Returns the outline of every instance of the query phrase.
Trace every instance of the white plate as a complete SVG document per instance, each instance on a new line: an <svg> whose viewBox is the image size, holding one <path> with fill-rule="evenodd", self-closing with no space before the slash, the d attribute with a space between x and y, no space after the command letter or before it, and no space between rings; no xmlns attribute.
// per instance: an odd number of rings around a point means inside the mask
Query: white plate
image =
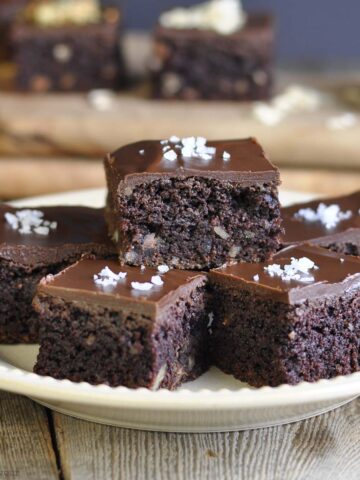
<svg viewBox="0 0 360 480"><path fill-rule="evenodd" d="M262 427L291 422L325 412L351 400L360 394L360 372L351 375L328 380L323 380L312 384L305 382L295 386L265 387L257 389L251 388L214 368L195 381L187 384L174 392L163 390L154 392L143 389L133 390L123 387L112 388L105 385L93 386L86 383L75 384L67 380L60 381L47 377L42 377L31 373L38 347L34 346L0 346L0 388L13 392L29 396L53 409L73 416L98 422L132 428L161 431L194 432L227 431ZM92 206L103 206L105 195L103 190L84 191L36 198L14 203L24 206L32 206L48 204L80 204ZM310 199L309 195L300 194L295 192L282 192L282 200L283 204Z"/></svg>

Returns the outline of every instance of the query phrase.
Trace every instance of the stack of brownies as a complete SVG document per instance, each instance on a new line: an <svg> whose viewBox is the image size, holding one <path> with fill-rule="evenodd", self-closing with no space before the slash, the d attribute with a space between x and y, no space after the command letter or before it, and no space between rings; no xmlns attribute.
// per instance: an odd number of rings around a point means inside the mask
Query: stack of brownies
<svg viewBox="0 0 360 480"><path fill-rule="evenodd" d="M22 210L3 205L0 224L0 276L3 292L0 308L0 338L2 342L41 342L35 373L61 379L137 387L174 389L186 381L195 379L213 365L243 381L255 386L314 381L360 370L360 259L356 257L360 250L360 191L347 197L280 209L278 197L279 173L254 139L209 141L202 137L179 138L174 136L166 140L140 142L123 147L105 159L108 193L106 211L75 207L59 207ZM281 216L285 225L285 234L281 226Z"/></svg>

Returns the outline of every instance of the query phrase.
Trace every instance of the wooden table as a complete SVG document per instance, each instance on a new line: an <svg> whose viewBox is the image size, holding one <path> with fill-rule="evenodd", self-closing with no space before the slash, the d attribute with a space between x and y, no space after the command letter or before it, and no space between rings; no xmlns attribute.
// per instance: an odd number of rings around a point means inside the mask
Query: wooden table
<svg viewBox="0 0 360 480"><path fill-rule="evenodd" d="M0 392L0 479L49 480L56 479L99 480L208 480L360 480L360 398L338 409L321 416L289 425L243 432L206 434L178 434L143 432L98 425L51 412L24 397Z"/></svg>

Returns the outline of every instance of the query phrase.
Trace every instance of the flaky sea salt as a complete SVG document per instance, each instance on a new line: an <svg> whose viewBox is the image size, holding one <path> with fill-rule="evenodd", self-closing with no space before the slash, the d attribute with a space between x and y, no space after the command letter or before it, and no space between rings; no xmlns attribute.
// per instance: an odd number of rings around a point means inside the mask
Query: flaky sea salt
<svg viewBox="0 0 360 480"><path fill-rule="evenodd" d="M163 274L168 272L171 269L166 265L159 265L157 269L158 269L159 273Z"/></svg>
<svg viewBox="0 0 360 480"><path fill-rule="evenodd" d="M146 150L143 149L139 150L139 154L142 155L146 154L145 153L145 151Z"/></svg>
<svg viewBox="0 0 360 480"><path fill-rule="evenodd" d="M259 276L258 274L257 274L253 276L253 280L256 282L258 282L260 277Z"/></svg>
<svg viewBox="0 0 360 480"><path fill-rule="evenodd" d="M300 209L296 214L295 212L294 218L304 220L310 222L320 222L328 229L336 227L339 222L351 218L352 214L351 210L341 211L340 206L336 204L326 205L324 203L320 203L316 210L309 208Z"/></svg>
<svg viewBox="0 0 360 480"><path fill-rule="evenodd" d="M152 276L151 281L151 283L157 286L160 286L164 284L162 283L164 283L162 279L159 275L154 275L156 276Z"/></svg>
<svg viewBox="0 0 360 480"><path fill-rule="evenodd" d="M117 274L111 270L108 266L105 266L99 273L94 275L93 277L95 284L103 287L114 286L121 280L125 279L127 274L126 272L120 272Z"/></svg>
<svg viewBox="0 0 360 480"><path fill-rule="evenodd" d="M173 161L177 159L177 155L174 149L181 150L181 154L184 159L197 158L207 162L211 160L216 153L216 148L205 144L207 144L207 139L201 136L195 137L195 136L180 138L174 135L167 140L163 140L160 142L163 146L163 157L167 160ZM225 154L224 160L228 159ZM172 147L168 146L171 142Z"/></svg>
<svg viewBox="0 0 360 480"><path fill-rule="evenodd" d="M17 230L21 234L29 234L34 233L45 236L49 234L51 230L55 230L57 227L57 222L51 222L44 219L44 213L39 210L23 209L25 210L20 210L13 213L7 212L3 215L7 223L13 230Z"/></svg>
<svg viewBox="0 0 360 480"><path fill-rule="evenodd" d="M230 160L231 156L230 153L229 153L226 151L224 151L223 154L223 160L226 161Z"/></svg>
<svg viewBox="0 0 360 480"><path fill-rule="evenodd" d="M163 153L163 156L166 160L171 161L175 161L177 159L177 155L175 151L173 150L168 150Z"/></svg>
<svg viewBox="0 0 360 480"><path fill-rule="evenodd" d="M284 281L298 281L306 283L314 281L314 277L310 274L310 270L318 268L312 260L306 257L302 257L299 259L292 257L290 264L285 264L282 268L282 266L278 264L274 264L264 267L264 271L272 277L280 277Z"/></svg>
<svg viewBox="0 0 360 480"><path fill-rule="evenodd" d="M152 289L154 285L152 283L148 282L131 282L131 287L135 290L144 291L148 291Z"/></svg>

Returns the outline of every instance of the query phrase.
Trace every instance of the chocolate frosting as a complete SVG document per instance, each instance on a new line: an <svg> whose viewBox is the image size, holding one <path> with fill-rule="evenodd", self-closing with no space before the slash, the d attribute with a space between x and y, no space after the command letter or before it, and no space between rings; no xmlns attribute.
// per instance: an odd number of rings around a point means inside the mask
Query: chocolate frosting
<svg viewBox="0 0 360 480"><path fill-rule="evenodd" d="M171 270L161 276L164 283L160 286L154 286L150 291L141 291L131 288L131 282L151 282L152 276L160 275L156 268L147 268L142 271L140 267L121 266L114 260L99 260L83 259L54 276L50 275L42 280L38 288L38 294L42 294L59 297L71 301L80 301L116 309L128 310L146 315L156 315L160 309L170 305L178 296L183 295L196 286L204 284L206 280L206 275L201 273L181 270ZM127 274L124 280L120 280L115 287L103 287L94 283L94 276L107 266L115 273L126 272Z"/></svg>
<svg viewBox="0 0 360 480"><path fill-rule="evenodd" d="M0 206L0 258L25 266L39 266L62 262L73 256L88 253L108 254L113 253L113 247L108 236L103 209L96 209L79 206L60 206L31 208L43 211L45 220L57 222L57 228L50 231L48 235L40 235L35 233L27 234L22 234L12 229L5 219L4 214L8 212L15 212L23 209L4 204Z"/></svg>
<svg viewBox="0 0 360 480"><path fill-rule="evenodd" d="M222 284L234 288L250 290L258 295L269 297L275 301L292 304L297 304L307 300L334 295L340 295L353 289L360 289L360 258L341 255L316 246L304 245L290 246L276 254L271 261L255 264L237 264L213 270L209 273L210 281L216 284ZM314 277L314 281L309 283L294 280L286 281L277 276L271 277L263 268L275 263L283 266L290 263L292 257L299 258L306 257L312 260L319 268L310 270L310 274ZM254 280L255 275L259 275L259 281Z"/></svg>
<svg viewBox="0 0 360 480"><path fill-rule="evenodd" d="M322 243L326 242L329 244L336 241L355 241L360 242L360 216L359 212L360 206L360 190L352 194L340 197L336 197L316 200L310 202L293 205L291 207L283 208L281 212L283 220L283 225L285 232L281 240L284 245L287 245L298 242L311 241L311 243ZM317 209L320 202L326 205L337 204L342 211L352 210L352 215L349 219L340 221L334 228L328 229L319 221L313 222L295 218L294 216L300 209L305 208Z"/></svg>
<svg viewBox="0 0 360 480"><path fill-rule="evenodd" d="M119 194L126 188L132 187L145 182L149 182L160 178L183 177L197 176L237 182L248 185L273 181L279 182L279 171L266 157L263 150L256 140L252 138L240 140L230 140L208 141L207 146L216 147L216 154L208 161L193 157L189 158L182 157L180 149L175 147L180 143L169 143L170 147L178 153L178 159L174 161L165 160L163 149L165 145L161 144L159 140L155 141L143 141L124 146L105 158L105 166L110 190L116 189L119 184ZM223 152L228 152L231 156L229 160L224 161Z"/></svg>

